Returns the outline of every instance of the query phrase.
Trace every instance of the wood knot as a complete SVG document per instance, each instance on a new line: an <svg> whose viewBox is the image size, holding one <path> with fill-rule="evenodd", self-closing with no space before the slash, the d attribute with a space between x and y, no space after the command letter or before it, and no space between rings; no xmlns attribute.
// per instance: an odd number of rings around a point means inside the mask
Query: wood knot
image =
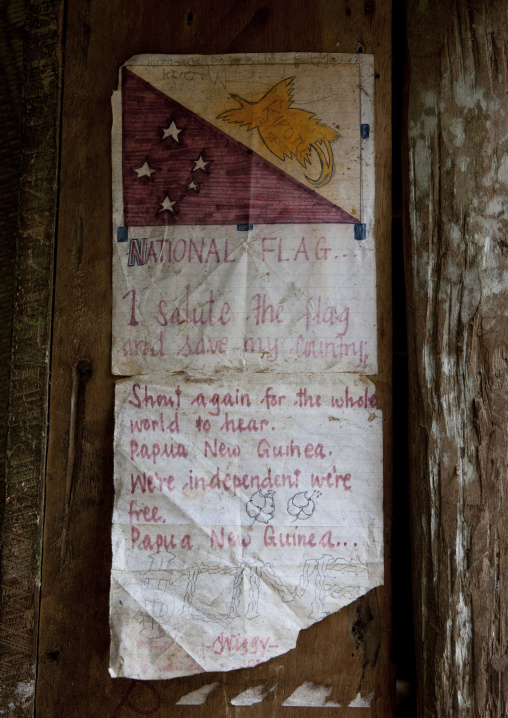
<svg viewBox="0 0 508 718"><path fill-rule="evenodd" d="M93 367L92 362L88 359L80 359L76 365L76 371L80 379L88 380L92 375L93 371Z"/></svg>

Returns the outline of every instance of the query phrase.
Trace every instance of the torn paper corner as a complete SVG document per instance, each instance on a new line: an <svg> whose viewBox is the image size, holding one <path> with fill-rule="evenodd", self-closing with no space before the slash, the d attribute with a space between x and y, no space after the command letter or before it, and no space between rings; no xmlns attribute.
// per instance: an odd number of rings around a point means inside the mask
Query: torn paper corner
<svg viewBox="0 0 508 718"><path fill-rule="evenodd" d="M112 639L112 675L136 678L160 678L253 666L294 648L300 630L336 611L383 582L381 412L377 409L374 385L354 375L316 377L254 376L217 377L203 382L177 377L134 377L116 383L115 492L111 602Z"/></svg>

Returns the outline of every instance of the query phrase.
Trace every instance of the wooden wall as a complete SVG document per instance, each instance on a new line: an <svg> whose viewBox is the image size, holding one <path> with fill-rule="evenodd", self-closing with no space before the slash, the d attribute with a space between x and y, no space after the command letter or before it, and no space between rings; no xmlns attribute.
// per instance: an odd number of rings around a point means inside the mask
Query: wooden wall
<svg viewBox="0 0 508 718"><path fill-rule="evenodd" d="M390 636L391 398L390 199L391 147L391 14L389 1L322 0L250 1L175 0L171 2L103 0L75 0L71 3L30 1L25 134L23 216L18 308L25 324L16 326L15 352L25 374L13 374L11 448L3 555L4 570L0 646L3 691L0 704L12 716L40 716L64 716L196 715L314 716L316 708L284 708L280 705L301 683L310 682L331 687L330 699L343 707L325 709L336 716L392 716L393 677L390 664ZM378 253L378 312L380 373L375 379L385 422L385 459L386 585L302 633L295 651L253 669L142 684L108 677L109 646L108 605L112 495L113 378L110 372L111 322L111 255L110 100L120 64L135 53L221 53L265 51L374 53L376 77L376 206ZM234 707L229 701L243 690L261 685L274 689L264 701L249 708ZM215 680L221 684L200 707L175 706L181 696ZM347 708L358 695L374 694L369 708ZM47 395L49 365L51 370L47 459L45 464ZM51 366L49 362L49 313L52 308ZM54 302L52 292L53 258L55 274ZM35 303L33 319L26 311Z"/></svg>
<svg viewBox="0 0 508 718"><path fill-rule="evenodd" d="M44 485L47 439L47 421L51 340L51 325L58 175L61 80L61 39L60 6L51 0L28 5L25 29L30 41L24 44L23 152L22 152L17 245L17 283L13 317L12 355L9 400L9 429L6 460L5 508L2 519L0 633L0 705L6 715L30 715L35 689L42 532L44 512Z"/></svg>
<svg viewBox="0 0 508 718"><path fill-rule="evenodd" d="M506 4L503 0L462 0L428 4L411 0L408 4L409 87L406 159L406 266L408 289L411 487L416 633L419 668L419 716L489 717L506 715L508 702L508 637L507 608L508 530L504 502L508 488L507 459L508 367L508 217L506 207L508 188L508 20Z"/></svg>
<svg viewBox="0 0 508 718"><path fill-rule="evenodd" d="M293 714L279 705L291 689L306 679L333 686L332 698L347 704L360 687L376 689L372 709L326 709L341 715L390 715L390 589L386 587L303 633L295 652L253 670L144 685L108 679L107 593L109 577L109 528L112 500L112 378L109 372L110 324L110 270L109 101L119 64L136 52L207 52L269 51L372 52L376 56L377 206L379 225L379 318L382 373L377 379L387 420L386 475L390 475L390 130L390 5L386 2L198 2L119 2L34 0L28 3L22 203L6 502L2 550L2 603L0 617L0 707L10 716L33 715L38 641L38 715L134 716L136 705L155 715L221 714ZM506 538L504 499L506 480L507 357L506 194L508 190L507 129L507 16L503 0L459 0L438 4L407 0L408 85L407 125L403 131L409 352L413 567L421 716L502 716L507 705ZM277 682L278 686L267 701L249 709L233 708L228 701L244 687ZM173 707L180 695L216 678L222 687L200 708ZM46 470L46 423L55 235L57 240L48 461ZM390 492L388 483L385 519L390 523ZM42 559L42 603L38 614ZM39 547L44 518L44 551ZM316 712L298 709L298 716Z"/></svg>

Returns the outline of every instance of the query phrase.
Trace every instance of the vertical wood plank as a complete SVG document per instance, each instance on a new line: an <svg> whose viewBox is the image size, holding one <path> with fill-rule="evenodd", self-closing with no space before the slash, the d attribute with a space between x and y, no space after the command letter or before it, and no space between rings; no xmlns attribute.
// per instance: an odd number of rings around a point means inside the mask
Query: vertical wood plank
<svg viewBox="0 0 508 718"><path fill-rule="evenodd" d="M39 715L134 717L136 710L151 711L151 715L235 716L248 711L250 716L315 715L315 707L285 708L281 703L305 681L330 687L329 700L341 702L342 708L325 710L344 717L360 715L385 718L391 715L389 529L391 505L391 457L390 146L390 2L364 3L324 0L309 5L298 0L287 2L183 2L78 0L69 4L66 28L66 59L63 104L61 178L56 275L51 400L37 698ZM111 321L111 279L110 96L117 83L118 67L130 56L139 52L204 53L290 51L308 52L367 52L375 54L376 84L376 200L378 251L378 308L380 375L375 378L385 422L385 519L387 535L387 584L301 634L296 650L255 668L148 683L109 678L107 671L109 648L108 605L112 495L113 378L110 373ZM248 708L234 707L230 701L244 690L261 685L274 689L263 701ZM202 705L175 705L186 694L214 681L219 684ZM347 708L359 695L372 695L370 708Z"/></svg>
<svg viewBox="0 0 508 718"><path fill-rule="evenodd" d="M36 0L27 4L26 41L24 56L24 85L23 148L20 193L20 211L17 245L17 284L13 322L13 339L6 469L6 491L2 530L1 561L0 655L1 712L13 717L32 715L35 689L37 640L43 510L43 489L46 455L49 368L53 283L53 270L57 191L61 73L61 3L56 0Z"/></svg>
<svg viewBox="0 0 508 718"><path fill-rule="evenodd" d="M501 0L457 0L444 4L408 2L408 41L410 61L408 124L407 262L411 424L410 431L414 580L419 671L419 716L506 716L508 700L507 552L508 530L504 512L507 488L508 334L508 272L506 195L508 190L508 82L507 59L508 21L505 2Z"/></svg>

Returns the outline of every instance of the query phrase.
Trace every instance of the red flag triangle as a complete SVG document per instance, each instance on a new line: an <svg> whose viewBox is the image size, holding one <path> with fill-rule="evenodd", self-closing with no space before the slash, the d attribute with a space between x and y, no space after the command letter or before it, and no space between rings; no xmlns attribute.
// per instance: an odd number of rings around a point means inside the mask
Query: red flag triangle
<svg viewBox="0 0 508 718"><path fill-rule="evenodd" d="M359 223L358 219L274 166L256 153L169 97L124 67L122 83L123 171L124 221L126 226L270 224L280 223Z"/></svg>

